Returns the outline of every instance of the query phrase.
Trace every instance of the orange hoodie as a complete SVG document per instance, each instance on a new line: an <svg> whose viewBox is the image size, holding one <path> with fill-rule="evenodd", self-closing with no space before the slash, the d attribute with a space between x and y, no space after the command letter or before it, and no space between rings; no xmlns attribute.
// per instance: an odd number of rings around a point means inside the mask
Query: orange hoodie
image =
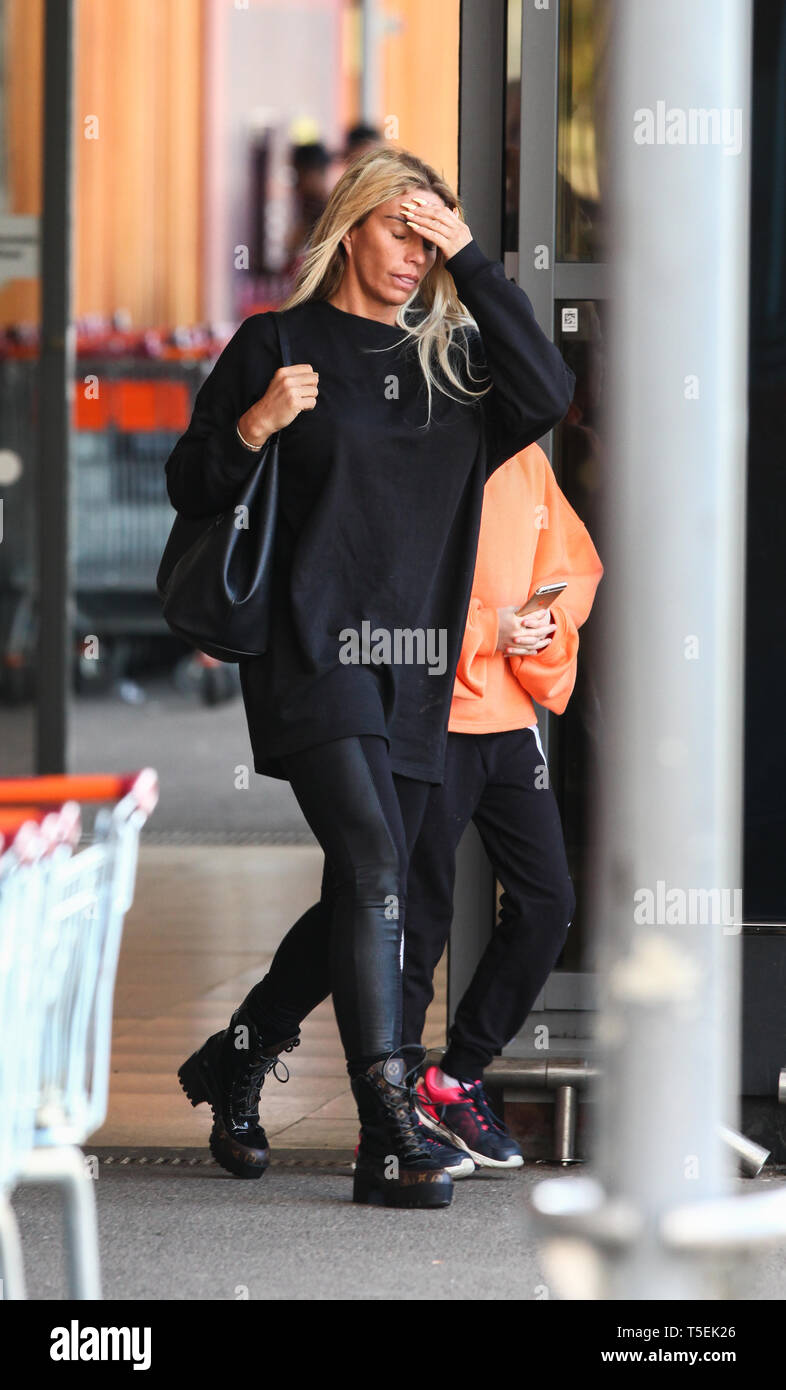
<svg viewBox="0 0 786 1390"><path fill-rule="evenodd" d="M579 640L577 631L589 615L603 567L587 530L558 487L551 465L539 444L531 444L498 468L486 482L471 600L455 682L448 726L449 732L470 733L496 732L526 727L537 723L533 701L558 714L564 711L574 687ZM498 607L523 604L538 585L567 579L567 586L550 606L556 628L549 645L533 656L506 656L498 649Z"/></svg>

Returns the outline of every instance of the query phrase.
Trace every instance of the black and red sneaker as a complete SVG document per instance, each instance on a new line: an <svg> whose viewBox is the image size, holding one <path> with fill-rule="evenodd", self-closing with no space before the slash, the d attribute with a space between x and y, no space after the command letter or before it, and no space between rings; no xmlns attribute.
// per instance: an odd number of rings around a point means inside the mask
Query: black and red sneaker
<svg viewBox="0 0 786 1390"><path fill-rule="evenodd" d="M478 1166L509 1169L522 1166L524 1161L522 1150L491 1110L481 1080L461 1081L455 1086L447 1087L439 1084L437 1067L428 1067L416 1088L416 1107L423 1123L438 1137L468 1153Z"/></svg>

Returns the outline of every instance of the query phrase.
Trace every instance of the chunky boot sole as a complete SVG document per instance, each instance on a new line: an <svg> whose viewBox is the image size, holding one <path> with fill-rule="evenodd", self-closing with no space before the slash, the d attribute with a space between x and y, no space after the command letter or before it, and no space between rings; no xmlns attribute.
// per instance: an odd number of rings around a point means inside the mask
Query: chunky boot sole
<svg viewBox="0 0 786 1390"><path fill-rule="evenodd" d="M211 1133L209 1144L211 1154L219 1165L234 1176L244 1179L260 1178L270 1165L270 1151L268 1147L264 1149L254 1149L241 1145L229 1135L222 1125L216 1122Z"/></svg>
<svg viewBox="0 0 786 1390"><path fill-rule="evenodd" d="M445 1164L444 1169L449 1175L454 1182L470 1176L476 1171L476 1165L468 1152L465 1157L457 1163ZM350 1166L353 1173L355 1172L357 1162L353 1160Z"/></svg>
<svg viewBox="0 0 786 1390"><path fill-rule="evenodd" d="M195 1052L180 1068L177 1074L181 1086L194 1108L204 1102L211 1107L214 1123L209 1142L210 1151L217 1163L234 1176L245 1179L257 1179L263 1175L270 1163L270 1151L268 1147L261 1149L242 1145L227 1132L220 1114L220 1098L215 1094L214 1082L209 1061L205 1054L209 1041Z"/></svg>
<svg viewBox="0 0 786 1390"><path fill-rule="evenodd" d="M441 1170L436 1178L432 1172L405 1174L403 1179L389 1179L364 1170L359 1173L356 1169L353 1182L353 1203L380 1205L386 1207L416 1209L430 1209L450 1206L453 1195L453 1182L446 1170Z"/></svg>

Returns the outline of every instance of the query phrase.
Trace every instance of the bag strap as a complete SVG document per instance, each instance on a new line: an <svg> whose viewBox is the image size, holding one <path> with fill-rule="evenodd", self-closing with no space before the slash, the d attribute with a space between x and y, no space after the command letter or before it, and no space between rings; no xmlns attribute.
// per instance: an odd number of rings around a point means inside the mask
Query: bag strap
<svg viewBox="0 0 786 1390"><path fill-rule="evenodd" d="M286 367L292 365L288 331L286 325L283 311L273 311L273 315L278 335L280 349L282 361L282 365Z"/></svg>

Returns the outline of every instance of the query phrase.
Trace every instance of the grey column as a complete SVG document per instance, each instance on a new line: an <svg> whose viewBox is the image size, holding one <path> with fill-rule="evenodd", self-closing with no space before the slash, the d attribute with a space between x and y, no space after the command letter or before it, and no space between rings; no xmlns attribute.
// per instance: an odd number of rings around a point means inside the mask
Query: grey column
<svg viewBox="0 0 786 1390"><path fill-rule="evenodd" d="M41 349L39 373L39 447L36 491L37 543L37 591L39 623L36 677L36 772L57 773L67 770L67 733L70 650L69 610L71 597L68 517L71 404L74 370L74 347L70 324L72 264L73 0L45 0L43 198L41 241Z"/></svg>
<svg viewBox="0 0 786 1390"><path fill-rule="evenodd" d="M733 1156L722 1140L721 1125L736 1126L738 1104L742 798L743 640L751 23L749 0L639 0L617 5L611 137L614 173L611 355L607 382L611 412L606 480L608 508L603 698L607 739L600 796L602 842L592 900L601 988L599 1032L601 1078L594 1135L594 1168L607 1204L594 1220L601 1253L599 1296L612 1299L719 1298L734 1295L733 1264L717 1248L710 1259L689 1256L714 1236L678 1213L732 1193Z"/></svg>

